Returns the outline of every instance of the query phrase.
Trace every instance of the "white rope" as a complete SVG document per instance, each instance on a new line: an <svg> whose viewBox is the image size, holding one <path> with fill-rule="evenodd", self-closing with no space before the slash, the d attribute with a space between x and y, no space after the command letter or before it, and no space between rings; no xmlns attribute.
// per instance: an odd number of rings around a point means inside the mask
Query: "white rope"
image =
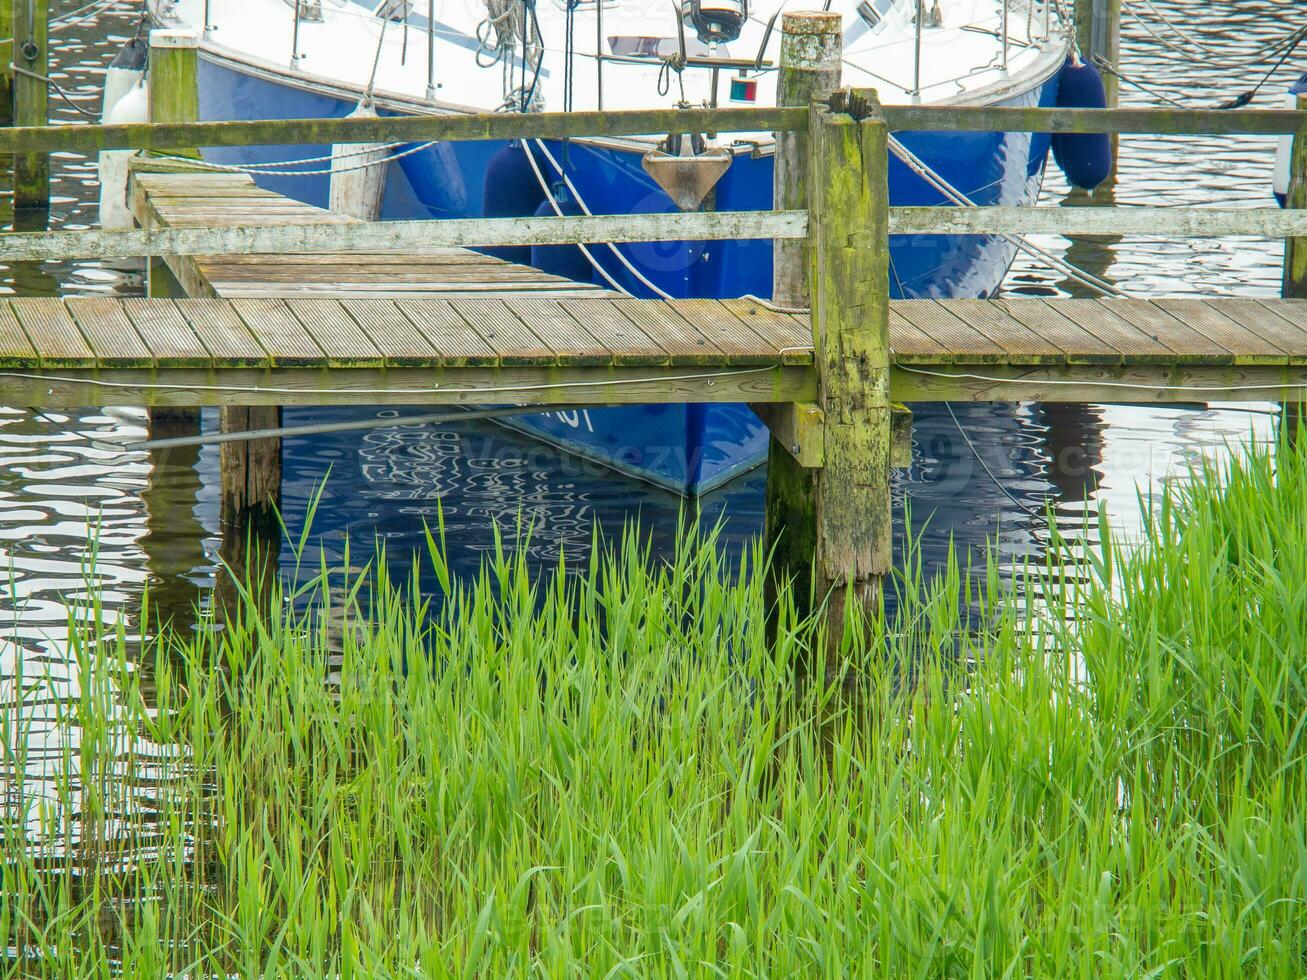
<svg viewBox="0 0 1307 980"><path fill-rule="evenodd" d="M1307 383L1288 383L1284 382L1260 384L1212 385L1179 385L1154 383L1092 380L1036 379L1013 377L999 377L970 373L957 373L936 371L895 363L892 368L911 373L953 380L972 380L1000 384L1022 384L1034 387L1067 386L1082 387L1087 385L1135 390L1201 393L1222 392L1250 392L1289 389L1307 389Z"/></svg>
<svg viewBox="0 0 1307 980"><path fill-rule="evenodd" d="M562 217L564 213L554 197L552 191L535 161L533 155L528 148L524 145L522 149L540 185L556 216ZM630 296L629 291L619 284L597 261L584 243L577 243L576 247L580 249L583 255L611 287L626 296Z"/></svg>
<svg viewBox="0 0 1307 980"><path fill-rule="evenodd" d="M668 300L676 298L659 287L642 274L621 252L613 243L605 243L610 251L635 279L661 299ZM545 145L542 140L537 139L535 142L550 164L559 174L577 204L586 215L593 215L574 185ZM546 189L552 204L553 200L552 194ZM554 206L557 212L556 202Z"/></svg>
<svg viewBox="0 0 1307 980"><path fill-rule="evenodd" d="M1120 296L1125 295L1119 288L1083 270L1016 235L1002 235L1001 237L1021 250L1043 261L1077 281L1105 295ZM922 161L896 137L889 135L889 144L891 151L914 172L958 206L976 208L975 203Z"/></svg>
<svg viewBox="0 0 1307 980"><path fill-rule="evenodd" d="M376 149L390 150L405 144L395 142L373 147L362 146L353 148L338 155L329 154L283 161L237 165L227 165L205 162L201 165L215 169L229 169L235 172L259 173L264 171L306 164L325 162L356 156L368 156ZM172 157L168 159L186 159L190 162L188 158Z"/></svg>
<svg viewBox="0 0 1307 980"><path fill-rule="evenodd" d="M345 167L291 171L270 171L257 169L261 167L286 166L293 162L278 164L254 164L250 165L224 164L166 155L161 158L188 163L201 168L222 172L243 173L253 176L279 176L290 177L331 175L369 169L402 159L427 149L439 142L434 140L418 144L398 153L392 154L381 159ZM352 152L341 156L358 156L361 152ZM389 144L393 146L403 144Z"/></svg>

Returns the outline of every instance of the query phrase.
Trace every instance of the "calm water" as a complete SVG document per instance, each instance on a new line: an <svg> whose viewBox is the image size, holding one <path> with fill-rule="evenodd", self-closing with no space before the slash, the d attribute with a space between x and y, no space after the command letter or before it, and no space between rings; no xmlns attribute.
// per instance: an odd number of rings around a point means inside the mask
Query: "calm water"
<svg viewBox="0 0 1307 980"><path fill-rule="evenodd" d="M72 679L62 643L69 619L97 597L108 619L131 607L146 586L168 610L183 615L213 579L217 538L216 451L175 450L155 460L119 447L144 435L144 412L126 408L38 414L18 406L0 409L0 554L12 583L0 590L0 612L9 642L0 646L0 680L12 674L19 649L55 681ZM347 537L353 565L368 560L378 539L397 562L422 541L423 525L442 512L459 564L470 569L490 542L492 526L533 525L532 549L542 558L585 559L595 521L613 530L637 515L661 547L671 542L681 504L677 498L590 466L487 423L458 426L393 428L286 442L285 509L289 526L299 529L309 501L321 487L314 542L332 562L343 561ZM1137 492L1151 493L1200 457L1273 432L1273 406L1261 404L1214 409L1020 404L956 407L970 446L947 411L927 407L917 416L913 468L898 475L895 501L910 504L912 532L922 536L926 560L938 560L951 539L972 548L993 537L1012 562L1039 551L1045 499L1068 526L1080 529L1102 503L1128 522L1135 512ZM1135 238L1042 239L1038 243L1135 293L1273 294L1278 290L1281 245L1244 239L1186 242ZM1126 137L1116 201L1134 204L1261 206L1269 201L1272 143L1264 139L1161 139ZM1176 99L1211 106L1252 86L1266 69L1231 71L1185 61L1128 19L1123 68ZM1246 58L1284 31L1295 2L1233 0L1207 12L1184 0L1155 0L1153 7L1232 60ZM55 75L76 104L96 112L104 66L135 28L140 4L127 2L59 32ZM90 262L0 267L0 288L22 294L141 294L140 274ZM86 228L96 222L95 161L67 153L56 158L52 226ZM742 544L760 528L764 474L759 470L704 501L702 521L723 520L728 544ZM1011 291L1052 295L1075 294L1061 278L1022 260L1009 277ZM1104 203L1069 195L1058 173L1051 169L1043 203ZM1270 106L1297 73L1291 63L1269 81L1256 105ZM1122 97L1130 104L1155 104L1154 98L1127 86ZM62 122L83 122L78 113L55 100ZM56 12L78 7L76 0L58 0ZM98 540L95 562L88 562L87 542ZM287 412L288 425L306 420L304 412Z"/></svg>

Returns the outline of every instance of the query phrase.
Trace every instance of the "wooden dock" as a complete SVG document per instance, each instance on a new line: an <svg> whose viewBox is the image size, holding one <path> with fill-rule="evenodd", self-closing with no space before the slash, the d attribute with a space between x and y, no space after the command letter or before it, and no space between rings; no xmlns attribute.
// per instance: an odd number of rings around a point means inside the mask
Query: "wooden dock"
<svg viewBox="0 0 1307 980"><path fill-rule="evenodd" d="M19 299L0 301L0 363L11 398L48 406L122 403L158 405L340 404L482 404L488 399L526 404L680 402L808 402L818 398L811 315L778 311L756 300L638 300L461 248L442 248L411 255L351 252L167 257L167 265L190 299ZM1200 400L1247 399L1251 385L1266 399L1298 402L1306 392L1307 366L1307 300L1265 298L1053 300L1012 298L1000 300L908 300L889 303L890 392L895 400L1189 401ZM262 190L247 175L141 172L132 176L132 208L145 228L349 224L354 220Z"/></svg>
<svg viewBox="0 0 1307 980"><path fill-rule="evenodd" d="M1133 401L1307 400L1307 222L1307 112L1227 113L913 107L882 111L871 91L829 90L831 65L804 63L809 47L795 46L780 67L780 88L794 104L768 110L695 110L558 118L500 115L462 119L315 120L278 123L163 124L100 132L102 145L207 145L204 140L322 143L325 135L381 141L434 133L450 139L659 131L805 128L808 141L782 141L777 170L790 178L773 211L379 223L361 223L263 191L247 178L218 173L135 173L130 198L141 230L0 235L0 260L140 254L165 262L185 295L138 299L0 300L0 381L10 405L223 406L227 433L267 428L258 406L317 404L607 405L664 402L749 402L772 429L766 529L780 572L807 578L827 604L833 648L850 619L847 607L871 604L889 567L892 401L956 400ZM896 128L1025 129L1029 131L1298 132L1290 210L1156 209L1158 233L1291 235L1284 298L889 301L889 235L990 233L1054 223L1066 233L1102 229L1103 209L1053 209L893 208L888 205L888 134ZM644 300L550 276L472 251L465 246L729 238L774 239L788 303L781 309L756 300ZM264 509L264 531L279 532L266 513L280 472L278 441L260 437L247 443L245 463L224 443L223 515ZM787 12L781 30L839 32L838 16ZM187 54L175 36L151 56L151 65ZM25 151L54 146L52 134L31 129ZM194 90L151 99L157 104L191 105ZM73 127L65 137L83 146L94 127ZM260 481L248 460L261 452L269 462ZM160 73L194 87L194 71Z"/></svg>

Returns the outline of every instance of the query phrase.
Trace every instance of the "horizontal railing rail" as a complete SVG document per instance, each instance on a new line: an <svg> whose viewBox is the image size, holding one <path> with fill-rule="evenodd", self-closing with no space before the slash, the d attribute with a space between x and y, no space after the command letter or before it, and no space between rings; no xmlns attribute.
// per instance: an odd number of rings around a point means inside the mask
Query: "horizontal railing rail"
<svg viewBox="0 0 1307 980"><path fill-rule="evenodd" d="M1204 237L1241 236L1277 239L1307 235L1307 211L1276 208L1225 209L1155 206L1051 207L917 207L891 207L889 228L893 234L1140 235L1163 237Z"/></svg>
<svg viewBox="0 0 1307 980"><path fill-rule="evenodd" d="M716 133L794 131L807 128L807 108L731 107L712 109L669 109L560 113L508 113L173 123L0 128L0 153L92 152L115 149L156 150L190 146L207 147L392 142L603 138L690 132ZM891 131L994 131L1066 133L1123 133L1169 135L1285 135L1307 130L1307 113L1295 110L1088 109L932 106L885 106L881 111Z"/></svg>
<svg viewBox="0 0 1307 980"><path fill-rule="evenodd" d="M309 254L327 252L407 251L441 247L479 247L521 245L560 245L595 242L619 243L729 239L802 239L808 235L808 212L798 211L700 212L614 215L371 222L328 224L268 224L247 226L10 233L0 235L0 262L73 260L119 257L155 257L245 254Z"/></svg>
<svg viewBox="0 0 1307 980"><path fill-rule="evenodd" d="M134 256L151 257L261 253L276 254L519 245L554 245L593 242L627 243L669 241L805 239L809 233L809 213L804 210L782 211L737 211L549 217L455 219L316 225L266 225L109 231L98 230L0 234L0 262L76 260ZM889 234L1130 234L1184 237L1242 236L1272 238L1307 237L1307 211L1272 209L1219 209L1144 207L1063 208L984 207L893 207L889 209Z"/></svg>

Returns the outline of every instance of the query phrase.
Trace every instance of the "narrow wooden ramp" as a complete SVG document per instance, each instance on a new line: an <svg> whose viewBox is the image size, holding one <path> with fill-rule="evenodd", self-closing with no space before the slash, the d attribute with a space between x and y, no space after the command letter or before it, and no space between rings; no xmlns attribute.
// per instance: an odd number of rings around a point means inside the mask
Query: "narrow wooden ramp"
<svg viewBox="0 0 1307 980"><path fill-rule="evenodd" d="M172 257L166 262L189 297L274 297L330 295L334 298L443 298L523 293L560 297L604 295L607 291L467 249L437 248L413 253L338 253ZM249 175L233 173L157 173L134 171L128 196L134 217L143 228L243 227L265 225L311 225L360 223L352 218L299 202L259 187Z"/></svg>

